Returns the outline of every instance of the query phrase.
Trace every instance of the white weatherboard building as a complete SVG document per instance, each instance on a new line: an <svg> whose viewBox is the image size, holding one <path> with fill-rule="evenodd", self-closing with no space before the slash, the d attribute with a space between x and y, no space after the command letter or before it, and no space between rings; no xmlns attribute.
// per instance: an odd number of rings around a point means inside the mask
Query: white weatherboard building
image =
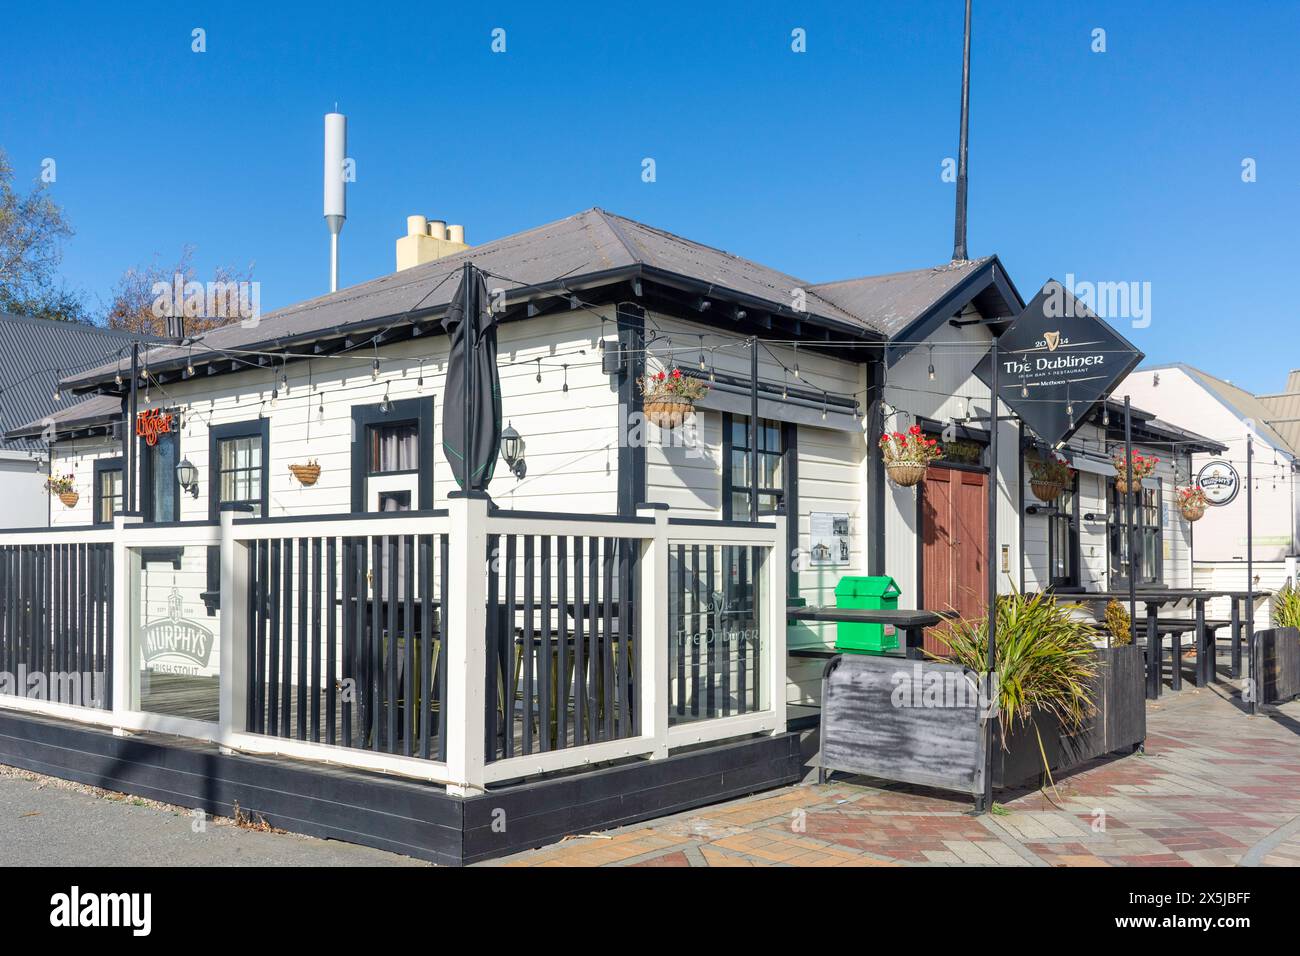
<svg viewBox="0 0 1300 956"><path fill-rule="evenodd" d="M973 615L983 606L989 392L972 371L992 340L988 328L1024 305L997 257L817 286L603 211L592 211L472 249L408 235L398 240L398 273L267 315L258 327L217 329L183 348L160 347L144 356L139 411L170 415L171 429L139 449L139 511L146 522L216 521L222 504L243 502L266 518L442 508L455 485L440 446L447 345L435 317L450 299L466 258L488 271L508 303L499 342L504 417L526 440L527 477L518 481L502 467L489 490L501 508L587 514L630 514L641 501L666 504L675 517L734 520L749 517L750 335L759 337L760 514L789 509L793 596L812 604L834 604L834 588L844 574L888 573L901 588L900 607L951 608ZM1078 469L1077 486L1052 508L1034 498L1022 459L1042 452L1003 406L998 540L1003 589L1118 587L1127 579L1108 450L1123 438L1114 405L1077 431L1064 451ZM70 387L117 393L56 417L55 470L74 472L83 495L75 508L54 507L55 526L102 525L124 507L122 428L83 418L123 399L119 362L72 379ZM1144 558L1138 583L1191 586L1191 534L1172 506L1175 473L1201 441L1138 412L1138 448L1152 454L1179 441L1145 488L1138 514ZM643 423L625 438L621 423L637 403L635 378L663 367L679 367L712 383L689 438ZM932 468L922 488L896 488L876 468L874 415L891 432L918 423L936 437L952 436L953 456ZM164 580L145 615L165 614L175 583L192 617L214 602L215 574L197 548L178 571L168 562L144 564L144 578ZM790 659L790 702L816 703L821 662ZM790 647L832 647L834 626L800 624L789 629ZM848 541L814 550L813 522L837 519ZM322 469L315 485L303 485L288 468L313 461ZM182 490L175 474L182 460L195 466L198 481ZM414 265L426 245L436 260Z"/></svg>
<svg viewBox="0 0 1300 956"><path fill-rule="evenodd" d="M1079 409L1080 427L1061 450L1078 470L1073 486L1053 503L1034 498L1025 461L1045 452L1006 407L1000 407L999 461L989 461L990 389L973 373L993 339L1026 305L997 256L819 285L596 208L572 217L471 248L440 221L413 216L396 250L399 272L142 354L135 420L127 418L131 371L119 360L65 378L64 391L92 398L57 413L51 456L81 491L75 507L55 506L50 537L0 535L0 573L30 589L90 595L68 618L98 622L53 655L111 665L111 699L94 710L0 699L0 724L10 704L68 720L187 736L239 750L329 761L421 779L462 800L508 781L562 788L551 775L574 767L673 757L681 769L745 791L800 777L801 761L786 720L814 713L833 625L786 625L787 604L831 605L844 575L892 575L901 590L900 606L982 612L988 561L1001 570L999 589L1121 587L1130 573L1110 458L1124 431L1114 403ZM441 446L449 347L442 323L467 261L485 274L497 321L503 420L522 436L525 478L499 466L485 502L459 495ZM1140 492L1138 585L1191 586L1194 537L1171 506L1176 469L1223 446L1140 411L1133 416L1136 448L1164 459ZM666 431L644 420L638 379L674 367L710 384L689 426ZM917 426L948 449L916 488L887 480L877 438ZM999 490L996 553L987 554L987 482ZM467 827L459 849L426 851L460 860L485 852ZM727 746L757 747L745 760L741 783ZM38 435L38 422L10 435Z"/></svg>
<svg viewBox="0 0 1300 956"><path fill-rule="evenodd" d="M1292 400L1289 392L1273 396L1256 396L1230 383L1183 363L1139 368L1115 392L1131 394L1134 402L1155 411L1164 418L1214 437L1225 449L1217 453L1198 451L1193 455L1190 470L1181 476L1181 483L1200 482L1206 489L1211 505L1195 527L1196 543L1194 577L1197 586L1219 590L1244 590L1247 585L1247 447L1253 443L1252 471L1254 587L1274 592L1289 579L1295 582L1300 516L1300 461L1294 441L1296 423L1287 403ZM1262 606L1256 621L1266 627L1266 612Z"/></svg>

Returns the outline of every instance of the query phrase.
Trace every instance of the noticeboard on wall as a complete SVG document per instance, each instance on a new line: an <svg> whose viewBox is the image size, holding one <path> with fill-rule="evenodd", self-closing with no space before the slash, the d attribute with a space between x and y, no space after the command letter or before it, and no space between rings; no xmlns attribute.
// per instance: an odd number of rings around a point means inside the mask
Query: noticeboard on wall
<svg viewBox="0 0 1300 956"><path fill-rule="evenodd" d="M850 546L849 515L845 513L812 512L810 516L810 561L812 565L848 565L850 560Z"/></svg>

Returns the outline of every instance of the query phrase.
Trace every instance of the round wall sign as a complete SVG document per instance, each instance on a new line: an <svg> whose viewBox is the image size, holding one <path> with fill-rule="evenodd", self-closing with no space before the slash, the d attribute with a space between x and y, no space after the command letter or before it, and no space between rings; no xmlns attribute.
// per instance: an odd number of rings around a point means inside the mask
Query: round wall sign
<svg viewBox="0 0 1300 956"><path fill-rule="evenodd" d="M1238 493L1240 485L1239 474L1229 462L1221 460L1212 460L1204 465L1197 474L1197 483L1204 492L1209 504L1216 506L1226 505L1233 501Z"/></svg>

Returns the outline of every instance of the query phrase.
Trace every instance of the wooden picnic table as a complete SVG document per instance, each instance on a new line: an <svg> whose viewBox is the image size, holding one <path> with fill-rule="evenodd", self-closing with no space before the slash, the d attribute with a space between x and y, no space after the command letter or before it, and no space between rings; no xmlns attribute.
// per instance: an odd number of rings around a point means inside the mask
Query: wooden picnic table
<svg viewBox="0 0 1300 956"><path fill-rule="evenodd" d="M921 658L923 654L921 649L924 629L940 623L949 615L927 610L871 609L844 609L828 606L814 606L808 607L792 606L787 608L787 619L823 623L852 623L892 625L904 635L903 645L904 655L909 658Z"/></svg>

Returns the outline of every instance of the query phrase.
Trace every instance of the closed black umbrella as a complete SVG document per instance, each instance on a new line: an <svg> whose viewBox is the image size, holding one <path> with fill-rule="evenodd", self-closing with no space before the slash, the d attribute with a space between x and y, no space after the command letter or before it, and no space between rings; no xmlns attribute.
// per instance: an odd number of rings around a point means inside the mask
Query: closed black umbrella
<svg viewBox="0 0 1300 956"><path fill-rule="evenodd" d="M468 491L485 491L492 478L499 451L502 431L501 391L497 365L497 328L495 318L487 308L487 290L482 274L470 264L465 264L461 284L442 323L450 339L450 360L446 385L443 417L443 450L459 488Z"/></svg>

